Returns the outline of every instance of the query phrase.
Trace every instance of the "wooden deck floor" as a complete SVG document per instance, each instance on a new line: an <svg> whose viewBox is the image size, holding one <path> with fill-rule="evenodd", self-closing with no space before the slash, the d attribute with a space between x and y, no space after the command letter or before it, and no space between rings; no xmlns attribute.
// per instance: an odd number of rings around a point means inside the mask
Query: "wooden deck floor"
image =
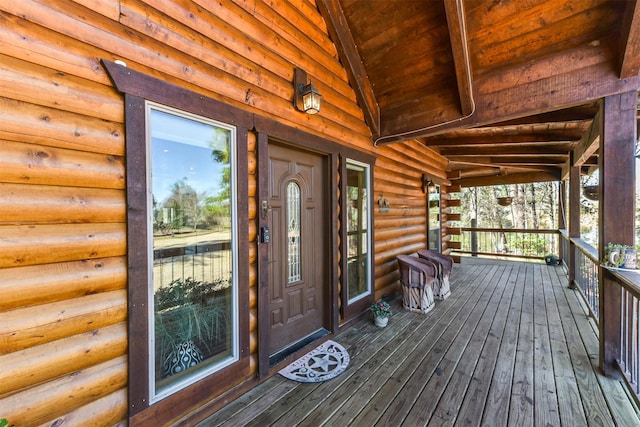
<svg viewBox="0 0 640 427"><path fill-rule="evenodd" d="M539 264L511 262L482 262L464 258L462 263L454 267L451 296L426 315L403 311L398 300L394 302L395 312L387 328L379 329L369 320L362 321L333 339L348 349L352 360L346 372L330 381L314 384L301 384L276 375L222 409L201 424L205 426L275 425L282 426L464 425L507 426L640 426L637 413L621 382L601 376L597 373L598 343L594 328L575 292L568 289L563 269Z"/></svg>

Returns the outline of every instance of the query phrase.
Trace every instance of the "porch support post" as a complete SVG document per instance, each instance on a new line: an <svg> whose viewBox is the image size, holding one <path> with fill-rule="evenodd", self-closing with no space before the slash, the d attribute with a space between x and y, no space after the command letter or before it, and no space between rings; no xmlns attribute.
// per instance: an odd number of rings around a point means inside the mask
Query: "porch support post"
<svg viewBox="0 0 640 427"><path fill-rule="evenodd" d="M559 181L558 194L558 213L557 229L567 229L566 218L566 208L565 203L566 197L566 181L564 180Z"/></svg>
<svg viewBox="0 0 640 427"><path fill-rule="evenodd" d="M569 251L568 274L569 288L576 289L577 254L577 249L573 239L580 237L580 214L581 204L580 193L581 189L580 174L580 166L574 166L573 153L570 160L571 164L569 175L569 200L568 204L569 210L569 227L568 232L570 241L569 244Z"/></svg>
<svg viewBox="0 0 640 427"><path fill-rule="evenodd" d="M558 194L557 227L558 230L564 230L567 228L566 219L566 209L565 205L566 183L564 180L560 180L558 187ZM560 234L558 234L558 253L559 259L564 261L566 265L568 261L568 253L565 253L564 249L565 247L562 242L563 236Z"/></svg>
<svg viewBox="0 0 640 427"><path fill-rule="evenodd" d="M606 245L610 242L627 245L633 245L635 232L635 158L636 124L637 90L604 98L601 102L600 144L599 167L600 178L599 193L599 259L603 259ZM599 267L600 303L599 308L600 342L600 367L605 375L615 376L618 374L617 363L620 353L621 293L620 287L610 280L602 267Z"/></svg>

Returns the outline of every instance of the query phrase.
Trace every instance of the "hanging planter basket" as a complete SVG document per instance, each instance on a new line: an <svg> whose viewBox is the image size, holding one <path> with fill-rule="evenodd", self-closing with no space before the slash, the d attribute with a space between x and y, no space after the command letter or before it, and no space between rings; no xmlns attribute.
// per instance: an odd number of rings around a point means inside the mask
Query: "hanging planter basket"
<svg viewBox="0 0 640 427"><path fill-rule="evenodd" d="M583 186L583 193L584 197L588 199L593 201L597 201L598 199L598 185L591 185L587 186Z"/></svg>
<svg viewBox="0 0 640 427"><path fill-rule="evenodd" d="M511 205L512 201L512 197L498 197L497 199L497 203L501 206L507 206Z"/></svg>

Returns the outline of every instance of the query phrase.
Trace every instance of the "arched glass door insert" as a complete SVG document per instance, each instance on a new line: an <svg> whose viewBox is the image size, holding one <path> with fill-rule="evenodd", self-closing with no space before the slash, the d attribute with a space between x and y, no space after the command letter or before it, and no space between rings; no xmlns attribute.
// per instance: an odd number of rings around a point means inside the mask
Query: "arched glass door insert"
<svg viewBox="0 0 640 427"><path fill-rule="evenodd" d="M300 201L301 193L299 185L294 182L290 182L287 187L287 217L288 215L287 244L288 276L288 283L294 283L301 280L301 261L300 230L300 223L301 215L300 208L301 204Z"/></svg>

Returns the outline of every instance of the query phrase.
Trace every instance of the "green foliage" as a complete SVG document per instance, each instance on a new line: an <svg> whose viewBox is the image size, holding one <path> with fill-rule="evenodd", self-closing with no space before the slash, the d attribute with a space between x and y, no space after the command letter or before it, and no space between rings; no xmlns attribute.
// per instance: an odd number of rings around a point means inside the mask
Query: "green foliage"
<svg viewBox="0 0 640 427"><path fill-rule="evenodd" d="M370 305L370 309L374 317L389 317L392 315L392 311L390 305L386 302L382 300L379 300L374 302Z"/></svg>
<svg viewBox="0 0 640 427"><path fill-rule="evenodd" d="M618 268L622 266L625 262L625 258L624 254L626 249L629 248L633 249L633 247L609 242L606 247L604 253L604 257L601 262L604 266ZM616 252L620 253L620 255L616 257L611 257L611 254Z"/></svg>
<svg viewBox="0 0 640 427"><path fill-rule="evenodd" d="M0 420L0 427L8 427L9 425L8 420L4 418L3 418L1 419Z"/></svg>
<svg viewBox="0 0 640 427"><path fill-rule="evenodd" d="M161 287L154 293L156 358L158 362L165 360L171 352L176 351L183 342L192 342L207 354L214 354L216 348L223 344L230 330L230 302L231 294L228 279L220 279L213 282L204 282L188 278L173 280L169 285Z"/></svg>
<svg viewBox="0 0 640 427"><path fill-rule="evenodd" d="M460 211L462 215L462 227L470 227L472 218L476 220L477 227L490 228L526 228L530 229L545 228L557 228L558 196L557 184L550 182L476 187L463 188L461 196L462 204ZM508 206L500 206L497 202L497 197L512 197L512 204Z"/></svg>
<svg viewBox="0 0 640 427"><path fill-rule="evenodd" d="M183 279L177 279L173 281L168 285L158 288L154 295L154 306L157 313L172 308L179 307L190 304L206 304L208 300L214 296L216 291L227 287L229 283L229 279L218 279L212 282L206 282L198 281L190 277Z"/></svg>

